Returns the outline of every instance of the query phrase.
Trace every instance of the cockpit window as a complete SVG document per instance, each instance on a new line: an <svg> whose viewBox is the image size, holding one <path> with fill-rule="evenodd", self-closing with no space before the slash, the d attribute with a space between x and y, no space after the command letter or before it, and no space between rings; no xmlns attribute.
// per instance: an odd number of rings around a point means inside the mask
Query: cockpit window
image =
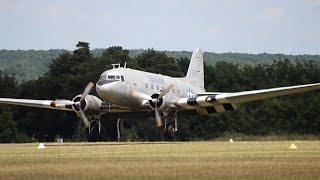
<svg viewBox="0 0 320 180"><path fill-rule="evenodd" d="M115 80L115 76L113 75L108 75L108 80Z"/></svg>
<svg viewBox="0 0 320 180"><path fill-rule="evenodd" d="M104 75L99 77L101 78L98 80L106 80L106 76Z"/></svg>
<svg viewBox="0 0 320 180"><path fill-rule="evenodd" d="M118 72L111 72L106 75L100 77L100 80L107 80L120 81L124 81L124 76L123 76Z"/></svg>

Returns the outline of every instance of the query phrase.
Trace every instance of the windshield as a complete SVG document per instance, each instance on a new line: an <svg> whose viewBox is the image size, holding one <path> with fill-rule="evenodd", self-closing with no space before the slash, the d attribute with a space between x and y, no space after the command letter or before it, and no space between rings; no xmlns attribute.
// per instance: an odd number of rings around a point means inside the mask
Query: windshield
<svg viewBox="0 0 320 180"><path fill-rule="evenodd" d="M111 72L113 73L108 73L110 74L100 76L100 79L98 80L113 80L120 81L124 81L124 76L120 75L120 73L116 72Z"/></svg>
<svg viewBox="0 0 320 180"><path fill-rule="evenodd" d="M113 75L108 75L108 80L115 80L115 76Z"/></svg>

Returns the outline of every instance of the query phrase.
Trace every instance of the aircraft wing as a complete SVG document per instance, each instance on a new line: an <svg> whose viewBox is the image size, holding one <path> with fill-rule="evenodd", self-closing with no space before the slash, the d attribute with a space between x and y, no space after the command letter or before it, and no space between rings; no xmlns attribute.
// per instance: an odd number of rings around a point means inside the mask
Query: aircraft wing
<svg viewBox="0 0 320 180"><path fill-rule="evenodd" d="M320 83L316 83L314 84L300 85L296 86L292 86L276 88L257 90L247 91L232 93L221 94L217 94L215 97L216 101L222 103L241 103L253 101L270 98L280 96L298 93L320 89Z"/></svg>
<svg viewBox="0 0 320 180"><path fill-rule="evenodd" d="M51 109L67 111L74 111L71 104L73 103L72 101L68 100L63 100L59 99L54 101L52 100L43 100L23 99L4 98L0 98L0 104L7 104L25 106ZM101 112L117 113L126 112L131 112L134 110L116 106L107 102L103 102L100 107Z"/></svg>
<svg viewBox="0 0 320 180"><path fill-rule="evenodd" d="M177 105L183 108L188 109L194 109L204 107L214 107L216 112L221 112L227 110L231 110L235 109L234 104L247 102L265 99L280 96L298 93L320 89L320 83L313 84L301 85L276 88L257 90L239 92L231 93L213 93L207 92L199 93L197 98L185 98L179 99Z"/></svg>
<svg viewBox="0 0 320 180"><path fill-rule="evenodd" d="M3 98L0 98L0 104L6 104L17 105L33 107L44 108L60 110L69 111L73 111L72 107L71 106L67 106L63 104L59 104L54 102L56 101L48 100L41 100L23 99Z"/></svg>

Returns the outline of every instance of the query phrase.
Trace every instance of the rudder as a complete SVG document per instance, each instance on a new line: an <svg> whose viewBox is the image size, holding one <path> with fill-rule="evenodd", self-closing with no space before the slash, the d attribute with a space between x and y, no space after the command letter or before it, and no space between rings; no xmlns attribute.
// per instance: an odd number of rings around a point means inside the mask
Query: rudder
<svg viewBox="0 0 320 180"><path fill-rule="evenodd" d="M196 48L193 52L190 62L186 77L187 81L193 84L193 86L199 88L199 89L204 90L204 73L203 58L203 54L200 48Z"/></svg>

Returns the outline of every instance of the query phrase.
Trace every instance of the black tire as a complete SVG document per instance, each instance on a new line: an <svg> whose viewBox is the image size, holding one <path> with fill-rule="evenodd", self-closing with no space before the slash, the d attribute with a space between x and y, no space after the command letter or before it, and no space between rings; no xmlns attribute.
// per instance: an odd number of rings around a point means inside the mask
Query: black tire
<svg viewBox="0 0 320 180"><path fill-rule="evenodd" d="M169 123L168 125L167 123L166 131L164 133L165 140L171 141L175 139L175 132L173 131L174 129L174 125L173 123Z"/></svg>
<svg viewBox="0 0 320 180"><path fill-rule="evenodd" d="M93 121L91 124L90 130L90 134L89 132L87 138L89 143L90 142L97 142L106 141L107 139L107 135L106 130L101 124L100 129L101 127L100 132L99 134L99 126L97 121Z"/></svg>

